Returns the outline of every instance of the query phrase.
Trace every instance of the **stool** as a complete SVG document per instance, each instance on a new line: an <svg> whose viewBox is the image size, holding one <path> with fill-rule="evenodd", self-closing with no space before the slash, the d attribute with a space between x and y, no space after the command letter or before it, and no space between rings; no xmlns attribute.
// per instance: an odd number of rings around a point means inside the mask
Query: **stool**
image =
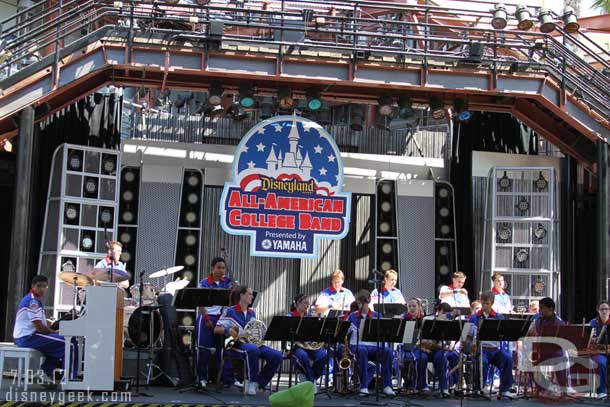
<svg viewBox="0 0 610 407"><path fill-rule="evenodd" d="M38 359L38 368L40 365L40 361L43 355L37 350L30 348L21 348L12 343L2 342L0 345L0 372L4 373L4 360L10 358L16 358L18 363L17 376L17 385L18 387L23 379L23 387L27 392L30 364L31 359Z"/></svg>

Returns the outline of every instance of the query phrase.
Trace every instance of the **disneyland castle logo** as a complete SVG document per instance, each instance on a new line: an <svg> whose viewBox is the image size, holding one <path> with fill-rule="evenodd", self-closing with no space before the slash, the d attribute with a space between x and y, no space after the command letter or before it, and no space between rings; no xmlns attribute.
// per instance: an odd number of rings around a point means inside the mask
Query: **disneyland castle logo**
<svg viewBox="0 0 610 407"><path fill-rule="evenodd" d="M318 239L342 239L349 231L349 220L351 205L351 194L341 192L343 181L343 163L338 149L332 137L318 124L302 117L278 116L258 124L246 134L237 148L232 168L233 182L225 183L220 210L221 225L227 233L251 236L251 254L261 256L288 257L316 257Z"/></svg>

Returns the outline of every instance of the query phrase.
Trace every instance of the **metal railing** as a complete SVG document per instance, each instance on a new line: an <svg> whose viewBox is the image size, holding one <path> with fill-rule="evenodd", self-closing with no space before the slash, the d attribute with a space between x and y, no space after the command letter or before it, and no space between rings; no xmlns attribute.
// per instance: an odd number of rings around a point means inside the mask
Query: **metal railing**
<svg viewBox="0 0 610 407"><path fill-rule="evenodd" d="M187 4L170 5L160 2L93 0L44 0L0 23L0 27L11 27L0 32L0 68L12 75L16 68L46 57L52 58L54 78L57 74L60 52L72 39L90 36L103 28L126 33L128 51L133 46L134 36L139 33L157 33L165 35L169 45L177 39L190 41L206 48L212 40L271 48L280 60L295 49L304 48L321 51L333 51L348 59L390 56L403 63L425 65L441 62L456 66L477 66L491 71L495 82L497 73L514 69L551 74L565 91L574 95L605 120L610 116L610 78L586 63L584 57L610 70L609 54L582 33L576 36L557 29L562 36L561 42L547 34L514 30L493 30L482 25L489 24L491 13L475 10L418 5L398 5L376 1L279 1L271 2L255 1L211 2L207 5ZM224 35L219 36L210 30L211 23L222 23ZM478 21L476 26L460 25L459 19ZM478 55L472 51L476 48L484 50ZM106 43L112 43L113 38L107 38Z"/></svg>

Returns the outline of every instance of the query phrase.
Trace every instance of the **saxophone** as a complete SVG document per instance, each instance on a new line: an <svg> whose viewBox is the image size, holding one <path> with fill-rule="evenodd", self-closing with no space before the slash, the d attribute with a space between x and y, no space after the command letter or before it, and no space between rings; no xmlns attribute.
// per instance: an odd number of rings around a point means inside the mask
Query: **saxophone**
<svg viewBox="0 0 610 407"><path fill-rule="evenodd" d="M342 356L338 363L339 369L335 376L335 388L338 393L343 394L348 394L350 391L350 383L349 370L352 365L352 359L349 348L348 341L348 337L346 336L342 353Z"/></svg>

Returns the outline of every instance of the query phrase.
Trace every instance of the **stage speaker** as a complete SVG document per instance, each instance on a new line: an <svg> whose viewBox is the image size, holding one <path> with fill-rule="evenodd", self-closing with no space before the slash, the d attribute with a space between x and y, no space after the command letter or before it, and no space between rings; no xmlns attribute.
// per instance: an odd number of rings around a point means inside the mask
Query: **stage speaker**
<svg viewBox="0 0 610 407"><path fill-rule="evenodd" d="M376 266L377 270L384 272L391 269L398 270L398 235L396 205L396 183L392 180L381 180L377 183L376 200Z"/></svg>
<svg viewBox="0 0 610 407"><path fill-rule="evenodd" d="M435 279L437 287L450 284L453 273L457 271L455 220L454 207L454 196L453 187L448 182L435 182L434 190L435 196Z"/></svg>
<svg viewBox="0 0 610 407"><path fill-rule="evenodd" d="M140 169L136 167L124 167L121 172L118 223L118 231L117 238L122 243L123 247L121 259L126 265L126 269L131 272L134 277L137 273L135 268L136 264L137 231L138 219L138 209L140 186ZM132 278L131 283L135 282Z"/></svg>
<svg viewBox="0 0 610 407"><path fill-rule="evenodd" d="M176 251L175 264L182 264L185 268L177 275L190 281L189 286L195 287L197 282L198 272L200 263L201 231L203 177L203 173L199 170L194 170L186 169L183 176L179 222L176 245Z"/></svg>

